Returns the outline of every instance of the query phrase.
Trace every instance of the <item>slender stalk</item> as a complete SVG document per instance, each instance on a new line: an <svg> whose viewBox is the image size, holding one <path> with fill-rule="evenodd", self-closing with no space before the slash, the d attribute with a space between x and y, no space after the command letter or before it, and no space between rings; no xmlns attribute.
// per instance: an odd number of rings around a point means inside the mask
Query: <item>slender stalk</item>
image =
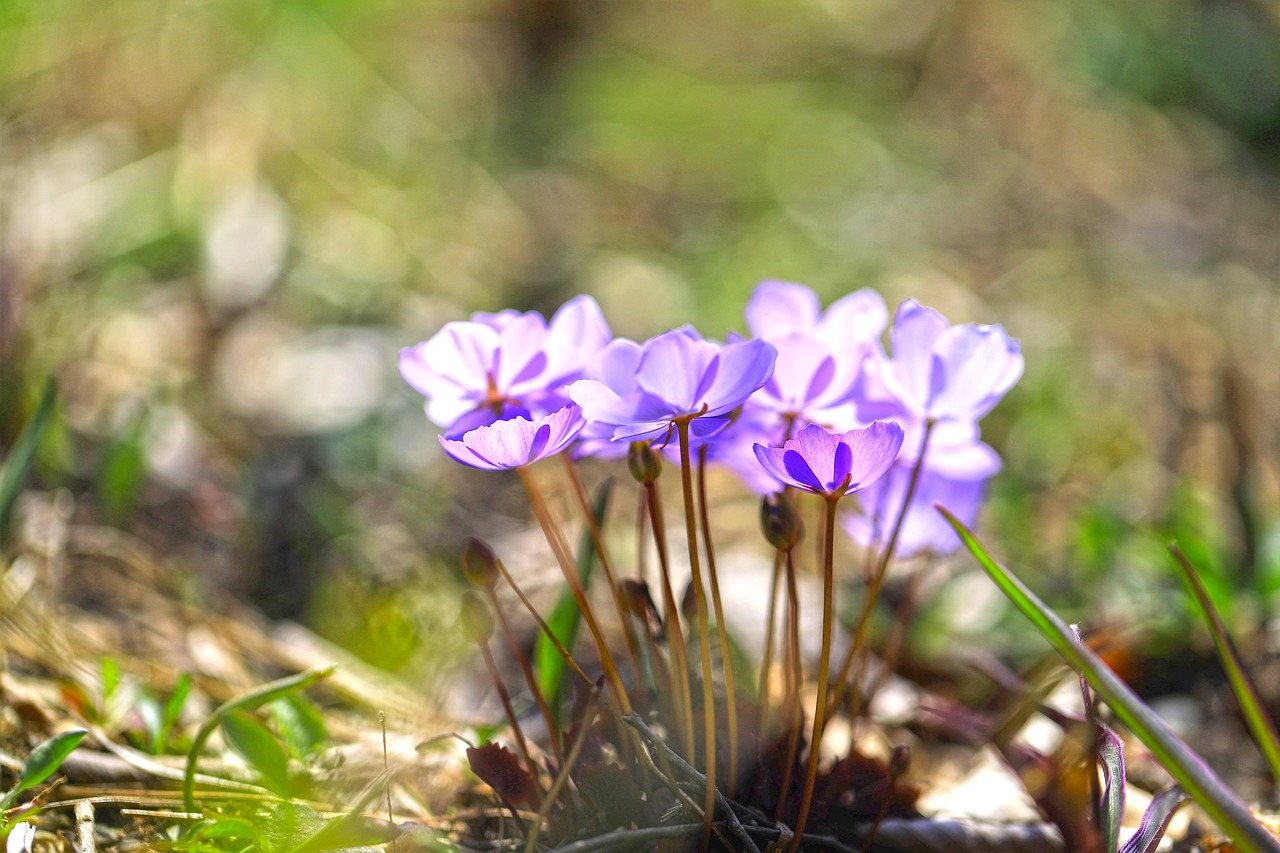
<svg viewBox="0 0 1280 853"><path fill-rule="evenodd" d="M530 663L499 603L495 590L489 586L484 587L508 645L520 668L548 729L548 735L553 753L561 764L564 758L560 737L547 701L539 685Z"/></svg>
<svg viewBox="0 0 1280 853"><path fill-rule="evenodd" d="M758 727L761 737L767 736L770 713L771 671L774 652L777 615L778 590L786 551L777 548L771 578L770 593L764 649L758 681L760 700Z"/></svg>
<svg viewBox="0 0 1280 853"><path fill-rule="evenodd" d="M609 551L605 543L600 525L591 506L591 501L576 464L568 453L561 453L561 457L573 491L583 512L590 535L600 559L623 631L625 645L636 672L641 671L636 641L631 622L627 617L613 562Z"/></svg>
<svg viewBox="0 0 1280 853"><path fill-rule="evenodd" d="M833 710L841 705L846 690L853 681L852 675L855 661L863 651L873 611L878 600L888 566L893 556L911 504L919 483L930 438L936 421L930 420L926 423L917 460L913 468L904 497L889 538L882 553L875 572L870 579L861 609L855 624L851 645L841 665L836 683L836 695L830 706Z"/></svg>
<svg viewBox="0 0 1280 853"><path fill-rule="evenodd" d="M516 469L529 496L531 505L549 544L552 549L599 650L603 667L622 709L630 709L630 701L605 638L590 606L573 561L569 555L556 522L549 510L544 497L527 466L521 466Z"/></svg>
<svg viewBox="0 0 1280 853"><path fill-rule="evenodd" d="M647 503L651 518L651 525L657 550L662 582L662 592L664 611L664 631L672 663L673 674L672 685L682 712L682 718L678 721L686 753L692 756L696 741L694 727L689 671L678 607L672 587L662 505L655 483L647 483L646 488Z"/></svg>
<svg viewBox="0 0 1280 853"><path fill-rule="evenodd" d="M696 608L703 685L706 791L704 818L704 841L709 837L715 809L716 742L716 719L710 637L709 616L701 566L699 558L689 432L690 416L685 416L676 420L681 460L681 476L686 526L686 534Z"/></svg>
<svg viewBox="0 0 1280 853"><path fill-rule="evenodd" d="M795 763L798 750L803 711L800 695L804 677L799 635L799 602L793 551L788 551L786 555L787 611L787 646L788 662L786 675L787 695L791 698L788 704L788 741L781 786L775 819L780 819L785 806L792 779L790 772Z"/></svg>
<svg viewBox="0 0 1280 853"><path fill-rule="evenodd" d="M726 705L729 745L729 779L726 787L731 797L735 793L738 777L739 730L738 726L736 682L732 664L732 656L717 576L714 546L710 528L706 484L706 446L699 449L697 476L697 501L707 562L707 569L722 660L722 667L727 697Z"/></svg>
<svg viewBox="0 0 1280 853"><path fill-rule="evenodd" d="M539 771L530 754L528 745L511 702L510 696L503 682L495 660L489 647L487 640L482 640L478 643L491 679L498 693L513 733L518 749L533 783L534 801L532 806L536 809L541 805L542 793L541 786L538 779Z"/></svg>
<svg viewBox="0 0 1280 853"><path fill-rule="evenodd" d="M795 835L788 853L794 853L799 848L811 806L820 754L821 741L826 722L826 704L830 662L830 649L834 611L833 601L834 547L836 512L839 496L826 496L826 508L824 530L823 576L823 610L822 641L818 677L816 704L810 743L810 751L800 809L794 831Z"/></svg>

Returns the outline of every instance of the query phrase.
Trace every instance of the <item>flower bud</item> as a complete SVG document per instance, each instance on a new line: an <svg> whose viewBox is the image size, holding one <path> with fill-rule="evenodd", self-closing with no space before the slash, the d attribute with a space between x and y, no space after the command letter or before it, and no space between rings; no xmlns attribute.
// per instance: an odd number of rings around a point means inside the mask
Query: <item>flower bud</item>
<svg viewBox="0 0 1280 853"><path fill-rule="evenodd" d="M469 536L464 542L461 558L462 570L467 579L476 586L492 588L498 583L500 573L497 567L498 559L492 549L482 540Z"/></svg>
<svg viewBox="0 0 1280 853"><path fill-rule="evenodd" d="M762 530L765 538L773 547L785 551L792 549L802 540L804 532L803 524L790 499L783 493L766 496L762 501L760 515Z"/></svg>
<svg viewBox="0 0 1280 853"><path fill-rule="evenodd" d="M910 747L904 744L898 744L893 747L889 761L889 771L892 777L896 778L905 774L909 767L911 759L911 751Z"/></svg>
<svg viewBox="0 0 1280 853"><path fill-rule="evenodd" d="M627 460L628 468L631 474L636 481L647 485L655 482L661 472L661 458L649 442L635 441L630 444Z"/></svg>
<svg viewBox="0 0 1280 853"><path fill-rule="evenodd" d="M482 594L475 590L466 590L462 595L460 606L459 623L464 636L472 642L481 643L487 642L494 630L494 620L489 608L488 603Z"/></svg>

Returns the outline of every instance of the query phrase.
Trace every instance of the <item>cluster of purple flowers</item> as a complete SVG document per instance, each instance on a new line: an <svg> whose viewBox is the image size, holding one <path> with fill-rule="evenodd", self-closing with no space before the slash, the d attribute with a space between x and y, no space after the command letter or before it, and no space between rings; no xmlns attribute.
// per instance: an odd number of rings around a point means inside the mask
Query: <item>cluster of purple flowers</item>
<svg viewBox="0 0 1280 853"><path fill-rule="evenodd" d="M865 545L881 543L895 520L917 467L916 488L896 548L900 554L953 551L959 540L929 507L937 501L971 525L980 505L986 481L1001 467L998 455L980 440L978 422L1019 379L1024 365L1019 345L1000 326L952 325L937 312L909 299L899 307L889 331L889 351L881 343L889 315L881 298L869 289L852 293L823 310L813 290L798 284L766 280L757 287L746 308L747 337L732 335L724 344L705 339L691 326L669 331L642 343L613 337L595 301L584 295L569 301L548 321L536 312L477 314L469 321L448 323L428 341L401 351L400 368L406 380L427 398L426 415L445 430L439 440L447 453L464 464L487 469L517 468L568 449L578 455L622 456L634 440L673 447L676 425L687 426L689 441L711 463L732 468L751 489L765 495L789 486L833 497L859 491L861 511L847 517L846 530Z"/></svg>

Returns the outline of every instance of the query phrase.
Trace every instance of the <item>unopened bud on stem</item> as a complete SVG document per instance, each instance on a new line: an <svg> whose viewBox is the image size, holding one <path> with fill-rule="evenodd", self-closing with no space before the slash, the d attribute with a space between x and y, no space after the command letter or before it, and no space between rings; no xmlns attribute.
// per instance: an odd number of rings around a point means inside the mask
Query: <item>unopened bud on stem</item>
<svg viewBox="0 0 1280 853"><path fill-rule="evenodd" d="M762 529L765 539L775 548L785 551L792 549L802 540L804 531L802 522L792 503L784 492L767 496L762 500L760 515Z"/></svg>
<svg viewBox="0 0 1280 853"><path fill-rule="evenodd" d="M630 444L627 460L629 470L634 479L639 482L647 485L655 482L661 472L661 458L649 442L637 441Z"/></svg>
<svg viewBox="0 0 1280 853"><path fill-rule="evenodd" d="M497 585L500 575L497 565L498 559L492 549L482 540L469 536L464 543L461 558L461 563L464 574L469 581L477 586L492 588Z"/></svg>

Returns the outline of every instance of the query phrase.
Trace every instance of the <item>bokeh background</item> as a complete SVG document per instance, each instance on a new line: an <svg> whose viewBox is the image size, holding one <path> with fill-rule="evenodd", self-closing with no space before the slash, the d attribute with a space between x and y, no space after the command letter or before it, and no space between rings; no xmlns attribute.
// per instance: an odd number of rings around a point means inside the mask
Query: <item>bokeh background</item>
<svg viewBox="0 0 1280 853"><path fill-rule="evenodd" d="M195 597L250 601L271 616L300 619L374 663L425 683L448 662L460 539L520 530L528 512L500 476L465 471L443 459L417 397L396 375L395 352L474 310L552 310L577 292L595 295L617 333L642 338L689 321L713 337L742 326L741 309L754 283L767 276L808 283L828 300L860 287L876 287L891 306L912 295L958 321L1001 322L1024 344L1026 377L983 427L1007 460L982 523L986 539L1070 617L1186 639L1186 605L1163 546L1174 535L1208 568L1212 587L1242 637L1263 637L1280 590L1280 417L1280 7L1269 0L1096 0L1025 4L980 0L430 0L0 0L0 441L9 446L49 376L59 382L59 420L40 450L34 486L69 496L74 519L127 528L191 573ZM966 630L1001 654L1017 648L1022 625L1010 615L954 622L975 585L956 582L923 617L915 642L943 642Z"/></svg>

